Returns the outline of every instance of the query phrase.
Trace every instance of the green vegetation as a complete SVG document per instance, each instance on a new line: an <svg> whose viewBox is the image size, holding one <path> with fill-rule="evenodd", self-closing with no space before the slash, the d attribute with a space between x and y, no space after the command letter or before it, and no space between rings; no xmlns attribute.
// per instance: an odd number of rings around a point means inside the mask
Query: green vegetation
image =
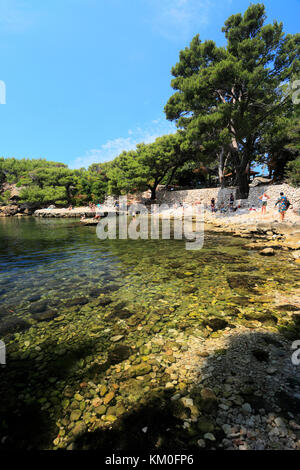
<svg viewBox="0 0 300 470"><path fill-rule="evenodd" d="M291 96L283 85L294 80L299 75L300 65L299 59L300 43L300 34L292 35L284 35L282 23L265 24L266 17L264 4L250 5L245 14L232 15L226 22L222 30L225 34L227 41L226 47L218 47L211 39L201 43L199 35L195 36L189 47L180 52L180 60L172 70L173 79L171 83L175 93L169 100L165 108L167 118L176 121L178 127L186 129L188 138L193 142L201 142L206 152L213 146L215 159L219 158L220 178L222 178L225 159L231 165L235 175L235 184L239 187L240 197L247 197L250 165L268 150L262 146L265 134L275 122L281 119L281 127L289 128L288 121L293 111Z"/></svg>
<svg viewBox="0 0 300 470"><path fill-rule="evenodd" d="M5 184L13 184L19 189L18 196L18 201L22 203L27 203L39 205L45 205L52 203L59 205L73 204L78 205L90 202L95 202L103 199L107 191L106 164L91 167L89 170L82 169L78 170L72 170L62 163L50 162L41 159L35 160L30 160L26 159L18 160L14 158L5 159L1 157L0 162L0 182L5 189ZM0 202L8 202L11 194L10 190L5 190L2 195Z"/></svg>
<svg viewBox="0 0 300 470"><path fill-rule="evenodd" d="M289 178L289 182L294 186L299 186L300 184L300 158L299 156L296 160L289 162L287 166L288 170L287 169L287 174Z"/></svg>
<svg viewBox="0 0 300 470"><path fill-rule="evenodd" d="M167 135L157 138L153 144L139 144L136 151L124 152L112 162L111 168L108 172L109 182L109 192L115 194L120 194L132 191L138 191L151 190L151 199L154 200L156 196L156 189L159 184L171 182L177 170L183 166L187 161L197 157L195 151L188 146L183 134L179 133L172 135Z"/></svg>
<svg viewBox="0 0 300 470"><path fill-rule="evenodd" d="M10 199L10 183L21 189L18 196L19 202L43 205L51 203L80 205L103 200L106 194L116 195L139 191L150 190L152 201L155 197L158 184L175 184L192 187L233 184L238 187L238 196L245 199L248 195L251 166L255 164L267 164L272 181L280 181L286 177L293 184L299 184L300 128L300 106L291 98L295 91L294 82L300 75L300 34L284 34L282 23L265 24L266 17L264 4L250 5L244 14L233 15L226 21L222 30L227 40L226 47L219 47L211 40L201 41L199 35L195 36L189 46L180 52L179 61L172 69L173 79L170 84L175 91L166 104L165 111L167 119L175 121L179 129L177 133L160 137L150 144L140 143L135 150L124 151L111 162L94 164L87 169L73 170L61 163L34 160L0 159L0 192L2 187L1 203L7 203Z"/></svg>

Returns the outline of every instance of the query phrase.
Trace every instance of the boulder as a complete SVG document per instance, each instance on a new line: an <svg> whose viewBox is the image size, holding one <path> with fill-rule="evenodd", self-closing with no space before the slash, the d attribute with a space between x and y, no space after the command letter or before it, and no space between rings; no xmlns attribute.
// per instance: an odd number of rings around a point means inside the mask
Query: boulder
<svg viewBox="0 0 300 470"><path fill-rule="evenodd" d="M272 182L272 179L270 179L262 177L256 177L256 179L255 177L250 185L249 183L249 187L254 187L262 185L264 185L268 184Z"/></svg>
<svg viewBox="0 0 300 470"><path fill-rule="evenodd" d="M17 205L9 205L5 206L1 206L0 208L0 212L1 212L3 216L13 216L17 214L19 209Z"/></svg>

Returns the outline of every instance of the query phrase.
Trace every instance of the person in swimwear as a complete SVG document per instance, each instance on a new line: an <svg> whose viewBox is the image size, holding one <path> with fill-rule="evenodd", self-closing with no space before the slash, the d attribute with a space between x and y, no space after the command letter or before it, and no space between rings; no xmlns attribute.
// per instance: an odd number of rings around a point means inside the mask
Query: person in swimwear
<svg viewBox="0 0 300 470"><path fill-rule="evenodd" d="M264 192L262 196L259 197L259 198L262 202L262 215L265 215L266 214L267 202L269 198L270 200L270 197Z"/></svg>

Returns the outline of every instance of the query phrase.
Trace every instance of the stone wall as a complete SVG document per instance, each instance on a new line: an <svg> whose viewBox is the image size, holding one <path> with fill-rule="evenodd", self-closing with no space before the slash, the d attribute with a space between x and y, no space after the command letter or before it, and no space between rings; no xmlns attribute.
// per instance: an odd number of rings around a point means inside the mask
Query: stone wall
<svg viewBox="0 0 300 470"><path fill-rule="evenodd" d="M264 185L256 187L250 189L248 200L247 200L250 206L252 205L257 206L258 204L258 198L263 194L264 190L270 198L269 203L271 206L274 205L280 196L280 192L283 192L284 194L289 200L294 207L295 208L300 208L300 187L296 188L284 183L279 185Z"/></svg>
<svg viewBox="0 0 300 470"><path fill-rule="evenodd" d="M170 205L176 203L182 202L190 203L199 202L208 207L212 198L215 198L217 205L222 203L229 204L230 193L232 192L235 197L236 193L236 187L222 189L218 188L211 188L190 190L178 191L168 191L162 190L157 192L157 201L160 205L164 203ZM295 208L300 208L300 188L295 188L286 184L281 184L279 185L263 185L255 187L251 187L250 190L248 199L240 200L236 201L243 207L260 207L261 205L259 198L263 193L265 191L270 197L269 204L274 206L282 191L288 198ZM143 195L145 198L146 194Z"/></svg>
<svg viewBox="0 0 300 470"><path fill-rule="evenodd" d="M160 205L164 203L170 205L176 203L183 202L191 204L196 202L200 202L206 206L210 205L211 198L215 198L217 205L223 203L229 203L230 194L233 193L234 197L236 193L236 188L226 188L222 189L218 188L207 188L203 189L188 190L176 191L157 191L157 201Z"/></svg>

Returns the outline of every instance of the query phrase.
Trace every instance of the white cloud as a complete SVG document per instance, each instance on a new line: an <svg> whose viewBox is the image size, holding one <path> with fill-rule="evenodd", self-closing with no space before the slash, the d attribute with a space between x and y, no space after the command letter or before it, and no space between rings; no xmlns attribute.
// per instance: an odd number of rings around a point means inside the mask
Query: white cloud
<svg viewBox="0 0 300 470"><path fill-rule="evenodd" d="M0 0L0 27L2 31L14 33L18 33L23 32L31 27L36 21L39 14L37 8L32 8L32 6L23 0Z"/></svg>
<svg viewBox="0 0 300 470"><path fill-rule="evenodd" d="M99 149L95 149L87 150L84 155L75 159L74 163L70 164L70 168L78 168L87 167L94 163L105 162L110 161L120 154L123 150L127 151L135 149L137 144L143 142L147 144L155 141L156 138L162 135L168 134L176 132L175 126L163 118L159 118L154 120L149 124L142 128L138 127L128 130L128 137L119 137L112 140L109 140L100 146Z"/></svg>
<svg viewBox="0 0 300 470"><path fill-rule="evenodd" d="M155 30L161 35L170 40L187 39L196 29L199 33L200 29L205 27L212 22L216 9L220 7L215 0L146 0L153 10L152 19L152 24ZM224 5L232 0L223 0Z"/></svg>
<svg viewBox="0 0 300 470"><path fill-rule="evenodd" d="M216 13L220 8L225 7L231 4L232 0L145 0L152 11L151 18L152 27L162 36L171 41L182 40L186 40L190 38L192 34L196 34L196 32L200 32L213 22Z"/></svg>

